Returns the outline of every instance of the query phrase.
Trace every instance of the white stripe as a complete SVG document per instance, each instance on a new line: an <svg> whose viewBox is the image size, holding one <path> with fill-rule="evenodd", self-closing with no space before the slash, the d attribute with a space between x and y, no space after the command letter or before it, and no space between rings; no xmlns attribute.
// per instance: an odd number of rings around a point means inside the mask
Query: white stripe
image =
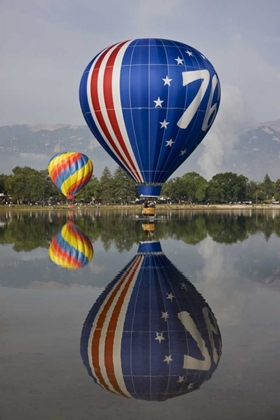
<svg viewBox="0 0 280 420"><path fill-rule="evenodd" d="M112 82L112 88L114 108L115 110L118 123L124 142L129 152L131 158L135 166L137 172L136 174L134 169L132 172L136 181L140 182L144 182L143 178L141 174L140 170L130 143L123 116L121 101L120 88L120 81L121 65L125 51L126 51L129 44L125 44L120 50L117 56L115 61L116 65L113 67Z"/></svg>
<svg viewBox="0 0 280 420"><path fill-rule="evenodd" d="M128 289L121 309L116 327L116 331L113 348L113 363L115 370L115 375L119 386L123 393L128 393L124 380L122 369L121 352L122 335L124 328L124 324L128 307L135 284L138 277L138 274L142 265L143 258L142 256L139 264L137 269L134 274L133 279ZM131 394L127 394L131 397Z"/></svg>
<svg viewBox="0 0 280 420"><path fill-rule="evenodd" d="M121 157L117 156L128 171L133 173L134 172L130 166L130 164L124 152L120 146L113 130L108 116L103 92L104 82L104 73L107 63L107 62L110 57L112 52L118 47L120 43L110 48L109 48L101 63L98 73L97 88L98 86L98 98L100 106L101 114L103 118L107 128L113 140L115 145L120 153ZM93 62L88 75L87 84L87 97L92 117L98 129L106 143L113 153L115 155L117 155L115 151L108 140L99 124L92 102L91 97L91 84L92 74L97 61L103 52L103 50ZM128 41L122 49L127 47L131 41ZM117 81L118 85L119 85L119 80Z"/></svg>
<svg viewBox="0 0 280 420"><path fill-rule="evenodd" d="M108 324L110 320L112 312L115 306L121 292L125 286L128 281L129 277L129 273L134 265L139 261L137 258L132 266L130 266L115 285L107 296L96 315L91 329L89 338L88 343L88 358L92 373L96 380L99 385L103 386L98 378L95 373L95 368L92 362L92 342L94 334L96 330L99 318L103 311L105 306L118 286L125 276L127 276L126 280L119 291L114 299L106 316L105 322L102 327L102 333L100 338L99 349L99 359L100 371L102 378L104 382L113 393L118 393L111 384L106 372L105 362L104 355L104 347ZM130 397L131 397L128 391L123 393Z"/></svg>

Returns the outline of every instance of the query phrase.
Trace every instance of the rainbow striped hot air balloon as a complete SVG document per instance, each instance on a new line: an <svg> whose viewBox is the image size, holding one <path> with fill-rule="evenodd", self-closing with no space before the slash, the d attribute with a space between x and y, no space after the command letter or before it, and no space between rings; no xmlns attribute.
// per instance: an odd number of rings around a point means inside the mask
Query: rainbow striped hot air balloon
<svg viewBox="0 0 280 420"><path fill-rule="evenodd" d="M52 261L63 268L74 269L81 268L89 263L93 257L93 248L90 239L71 221L67 221L67 223L63 226L61 230L53 239L50 245L49 250L49 256Z"/></svg>
<svg viewBox="0 0 280 420"><path fill-rule="evenodd" d="M48 169L49 174L53 182L64 195L68 199L73 199L86 185L91 179L93 171L93 165L91 160L84 154L77 152L64 152L55 155L49 162Z"/></svg>
<svg viewBox="0 0 280 420"><path fill-rule="evenodd" d="M209 380L217 367L221 356L221 334L214 315L207 303L197 290L163 253L159 241L141 242L137 254L107 287L94 304L85 321L81 338L81 356L90 376L104 389L124 397L154 401L162 401L189 393L197 389L205 382Z"/></svg>

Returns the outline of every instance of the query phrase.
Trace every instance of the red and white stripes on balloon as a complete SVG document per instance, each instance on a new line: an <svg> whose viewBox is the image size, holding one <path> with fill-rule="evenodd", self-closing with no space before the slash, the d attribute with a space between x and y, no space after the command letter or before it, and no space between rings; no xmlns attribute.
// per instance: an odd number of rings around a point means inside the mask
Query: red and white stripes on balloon
<svg viewBox="0 0 280 420"><path fill-rule="evenodd" d="M122 108L120 90L121 63L125 52L132 41L126 41L114 45L102 51L93 62L89 71L87 82L87 97L92 117L98 129L108 146L134 178L136 182L140 183L144 182L143 178L133 152L125 125Z"/></svg>

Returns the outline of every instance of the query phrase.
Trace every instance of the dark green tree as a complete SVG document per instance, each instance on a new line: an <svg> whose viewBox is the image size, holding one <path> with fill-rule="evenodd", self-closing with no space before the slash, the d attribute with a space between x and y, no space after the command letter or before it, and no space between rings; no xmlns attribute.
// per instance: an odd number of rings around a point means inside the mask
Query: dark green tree
<svg viewBox="0 0 280 420"><path fill-rule="evenodd" d="M102 199L103 203L110 203L112 200L113 195L114 197L114 183L112 175L110 169L106 166L103 171L100 180L99 184L100 192L100 196Z"/></svg>
<svg viewBox="0 0 280 420"><path fill-rule="evenodd" d="M114 194L113 196L115 201L121 201L122 203L127 202L131 202L129 201L134 200L139 196L135 182L131 178L121 167L117 167L113 175L113 188Z"/></svg>
<svg viewBox="0 0 280 420"><path fill-rule="evenodd" d="M206 195L207 184L207 180L197 173L195 172L191 172L184 174L181 178L181 179L183 186L184 194L187 198L187 200L192 201L202 201L205 199Z"/></svg>
<svg viewBox="0 0 280 420"><path fill-rule="evenodd" d="M208 183L206 193L206 198L209 202L214 203L220 202L223 196L223 190L217 182L214 181L216 180L211 179Z"/></svg>
<svg viewBox="0 0 280 420"><path fill-rule="evenodd" d="M6 182L8 178L8 175L2 174L0 174L0 193L3 193L5 196L7 193L7 189Z"/></svg>
<svg viewBox="0 0 280 420"><path fill-rule="evenodd" d="M228 172L220 173L215 175L209 183L209 185L211 181L211 188L216 187L216 191L219 191L220 199L227 202L234 201L243 201L246 196L246 191L248 179L243 175L237 175L236 173Z"/></svg>
<svg viewBox="0 0 280 420"><path fill-rule="evenodd" d="M261 188L264 194L266 200L271 200L273 196L274 192L274 184L272 180L270 178L268 174L266 174L262 183L261 184Z"/></svg>
<svg viewBox="0 0 280 420"><path fill-rule="evenodd" d="M280 201L280 178L276 180L274 184L274 197L276 201Z"/></svg>
<svg viewBox="0 0 280 420"><path fill-rule="evenodd" d="M78 195L77 194L76 200L78 201L85 200L89 200L91 201L96 198L100 196L100 184L98 179L96 176L92 176L91 180L88 183Z"/></svg>

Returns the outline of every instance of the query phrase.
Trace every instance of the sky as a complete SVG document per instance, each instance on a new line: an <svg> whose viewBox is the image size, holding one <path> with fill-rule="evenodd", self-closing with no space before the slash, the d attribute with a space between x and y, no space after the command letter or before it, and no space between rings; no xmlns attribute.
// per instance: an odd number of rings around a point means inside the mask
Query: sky
<svg viewBox="0 0 280 420"><path fill-rule="evenodd" d="M198 163L204 170L205 175L213 173L213 165L223 161L225 154L229 155L241 132L257 123L280 118L280 27L279 23L280 9L280 0L171 0L142 0L138 2L130 0L0 0L0 54L1 58L0 73L0 125L23 124L85 124L80 107L78 93L81 76L88 62L103 49L117 42L129 39L145 37L156 37L180 41L197 49L208 57L220 77L222 90L220 110L214 124L203 143L205 152Z"/></svg>
<svg viewBox="0 0 280 420"><path fill-rule="evenodd" d="M180 41L196 48L209 58L219 75L224 92L230 90L241 97L251 118L256 121L264 121L280 118L279 98L280 94L280 4L278 0L211 0L143 0L136 2L129 0L0 0L0 44L1 64L0 68L1 86L0 104L1 110L0 125L22 123L34 124L49 123L84 124L78 97L79 82L84 69L90 60L102 49L116 42L128 39L146 37L158 37Z"/></svg>

